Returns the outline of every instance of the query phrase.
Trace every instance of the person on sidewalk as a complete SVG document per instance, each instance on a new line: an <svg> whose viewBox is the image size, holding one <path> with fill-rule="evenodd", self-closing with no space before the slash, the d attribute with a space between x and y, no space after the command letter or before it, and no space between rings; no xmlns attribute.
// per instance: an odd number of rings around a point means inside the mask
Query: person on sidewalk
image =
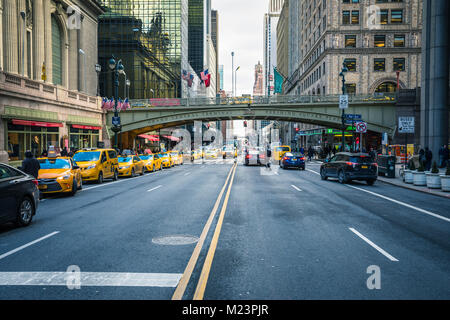
<svg viewBox="0 0 450 320"><path fill-rule="evenodd" d="M431 150L427 147L425 149L425 169L426 171L430 171L432 162L432 154Z"/></svg>
<svg viewBox="0 0 450 320"><path fill-rule="evenodd" d="M443 159L443 167L446 167L448 163L449 159L449 153L450 153L447 145L444 145L443 156L444 154Z"/></svg>
<svg viewBox="0 0 450 320"><path fill-rule="evenodd" d="M32 152L28 150L25 154L26 158L27 159L23 160L21 170L30 175L31 175L37 179L38 177L38 173L40 168L40 164L38 160L34 157Z"/></svg>

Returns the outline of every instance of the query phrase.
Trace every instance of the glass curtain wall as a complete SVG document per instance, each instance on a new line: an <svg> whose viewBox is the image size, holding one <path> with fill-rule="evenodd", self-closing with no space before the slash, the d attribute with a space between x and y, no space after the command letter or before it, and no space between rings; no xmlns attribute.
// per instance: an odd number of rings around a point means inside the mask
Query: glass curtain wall
<svg viewBox="0 0 450 320"><path fill-rule="evenodd" d="M101 2L107 12L100 17L99 28L99 59L102 66L102 71L100 75L100 88L102 96L113 97L113 76L108 66L109 60L113 54L117 60L121 58L125 69L127 79L131 82L129 90L123 88L125 82L122 75L119 81L119 97L123 99L126 91L131 99L164 98L182 97L181 69L187 61L187 32L188 10L187 0L102 0Z"/></svg>

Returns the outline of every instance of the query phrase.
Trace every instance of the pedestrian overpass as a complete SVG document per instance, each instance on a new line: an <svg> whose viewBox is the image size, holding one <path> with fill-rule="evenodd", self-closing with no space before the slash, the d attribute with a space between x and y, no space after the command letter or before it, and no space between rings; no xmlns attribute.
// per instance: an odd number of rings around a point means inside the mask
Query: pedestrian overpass
<svg viewBox="0 0 450 320"><path fill-rule="evenodd" d="M243 98L207 98L130 100L131 108L120 112L122 132L130 132L133 136L155 130L182 125L196 121L247 120L270 120L300 122L314 124L330 128L340 129L342 126L341 109L339 109L339 95L291 96L291 95L282 96ZM367 124L368 130L379 133L385 132L392 136L396 128L396 99L394 94L373 95L349 95L349 107L344 113L359 114ZM112 125L113 110L107 110L107 126L109 130Z"/></svg>

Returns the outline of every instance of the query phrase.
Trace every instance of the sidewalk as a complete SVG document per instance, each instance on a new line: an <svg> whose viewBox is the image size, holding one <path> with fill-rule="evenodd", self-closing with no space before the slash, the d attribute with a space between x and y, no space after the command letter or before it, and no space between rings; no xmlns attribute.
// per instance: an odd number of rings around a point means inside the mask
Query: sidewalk
<svg viewBox="0 0 450 320"><path fill-rule="evenodd" d="M396 178L389 178L381 176L378 176L377 181L389 184L408 189L426 193L435 195L443 197L450 199L450 192L445 192L440 189L431 189L425 186L414 186L416 185L406 183L400 178L399 171L402 165L400 164L396 164ZM445 173L445 169L439 169L441 175ZM315 159L314 161L317 163L322 163L322 160Z"/></svg>
<svg viewBox="0 0 450 320"><path fill-rule="evenodd" d="M417 186L403 182L403 181L399 174L399 171L401 167L401 164L396 164L396 177L394 178L389 178L381 176L380 177L379 175L377 180L385 183L408 189L426 193L435 195L443 197L450 199L450 194L449 192L445 192L440 189L431 189L425 186ZM441 175L445 173L445 169L439 169Z"/></svg>

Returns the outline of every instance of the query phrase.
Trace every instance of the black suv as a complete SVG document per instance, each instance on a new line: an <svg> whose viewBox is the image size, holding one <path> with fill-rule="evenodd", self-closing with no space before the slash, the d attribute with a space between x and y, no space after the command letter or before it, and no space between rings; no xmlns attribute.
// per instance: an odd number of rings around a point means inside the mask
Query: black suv
<svg viewBox="0 0 450 320"><path fill-rule="evenodd" d="M322 164L320 169L320 173L322 180L326 180L329 177L337 177L340 183L346 183L352 180L362 180L366 181L368 185L373 185L377 178L378 174L378 166L369 154L363 153L354 153L342 152L337 154Z"/></svg>

